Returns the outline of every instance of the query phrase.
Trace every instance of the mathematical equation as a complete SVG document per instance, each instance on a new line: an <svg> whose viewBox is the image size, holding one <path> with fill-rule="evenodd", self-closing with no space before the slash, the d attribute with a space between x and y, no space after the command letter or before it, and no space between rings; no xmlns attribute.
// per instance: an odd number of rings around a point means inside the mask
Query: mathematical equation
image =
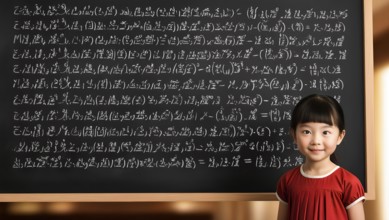
<svg viewBox="0 0 389 220"><path fill-rule="evenodd" d="M59 156L55 157L49 156L42 156L34 158L30 157L20 159L16 157L12 167L16 169L49 168L69 168L87 169L110 168L130 169L153 168L163 168L192 169L201 169L202 167L211 168L238 168L243 165L252 165L260 169L269 168L274 169L289 168L303 164L304 159L300 156L293 158L290 157L284 158L274 155L269 158L263 158L262 156L258 156L255 158L242 158L239 155L231 157L223 157L219 158L214 156L206 159L195 159L192 157L171 157L155 158L151 157L144 159L134 157L130 158L126 158L122 157L116 158L107 157L103 158L90 157L82 158L63 157Z"/></svg>
<svg viewBox="0 0 389 220"><path fill-rule="evenodd" d="M12 140L8 146L14 157L10 166L15 169L69 168L90 169L176 169L214 169L248 167L259 169L279 169L301 165L303 161L289 135L289 123L293 106L307 93L329 93L340 102L348 85L344 77L345 66L352 52L348 46L350 13L348 9L312 9L307 10L277 7L263 8L257 5L235 7L163 6L134 6L82 4L76 6L65 1L58 4L14 5L13 10L13 21L9 31L11 49L9 54L11 86L9 136Z"/></svg>
<svg viewBox="0 0 389 220"><path fill-rule="evenodd" d="M13 87L21 90L23 89L46 90L56 89L65 90L114 90L129 91L140 90L173 91L178 91L178 92L187 90L192 91L207 91L224 90L228 91L233 90L253 91L258 92L264 90L273 90L288 91L286 90L302 91L305 87L312 88L317 88L321 91L334 90L344 90L344 83L341 78L337 78L329 82L326 78L313 79L306 82L299 78L295 78L290 80L282 81L278 78L266 78L246 80L231 80L225 81L221 80L209 80L201 79L197 80L190 78L184 81L173 79L166 82L162 79L156 80L147 79L138 81L134 79L127 81L120 79L112 80L107 78L98 80L90 79L85 80L79 79L72 79L68 77L50 79L40 78L31 80L28 78L15 79L14 82Z"/></svg>
<svg viewBox="0 0 389 220"><path fill-rule="evenodd" d="M212 62L211 64L193 63L183 63L179 62L169 63L164 62L147 64L137 63L129 65L125 63L121 65L118 64L114 65L95 64L88 62L82 65L80 64L70 64L69 61L61 62L56 61L54 64L50 64L42 62L19 64L14 64L13 69L13 73L17 74L32 75L69 75L67 74L76 75L136 75L150 74L155 75L176 75L180 76L201 74L220 75L248 74L255 75L296 75L300 72L307 72L313 76L342 74L341 65L337 64L333 65L327 65L321 66L317 63L313 63L307 66L300 66L296 63L286 64L281 63L274 65L247 65L243 62L231 62L227 63L221 62Z"/></svg>

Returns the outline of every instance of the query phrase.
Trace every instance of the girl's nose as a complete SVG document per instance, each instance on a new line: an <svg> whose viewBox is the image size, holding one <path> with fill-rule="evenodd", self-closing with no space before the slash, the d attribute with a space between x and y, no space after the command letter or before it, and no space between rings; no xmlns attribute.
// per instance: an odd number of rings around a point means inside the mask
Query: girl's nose
<svg viewBox="0 0 389 220"><path fill-rule="evenodd" d="M311 143L313 145L320 145L321 144L321 140L319 135L313 135L313 137Z"/></svg>

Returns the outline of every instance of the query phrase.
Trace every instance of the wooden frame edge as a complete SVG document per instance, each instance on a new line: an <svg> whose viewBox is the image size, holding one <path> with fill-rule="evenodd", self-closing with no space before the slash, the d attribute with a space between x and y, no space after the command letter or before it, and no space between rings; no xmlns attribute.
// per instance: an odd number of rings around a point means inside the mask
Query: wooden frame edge
<svg viewBox="0 0 389 220"><path fill-rule="evenodd" d="M131 202L182 201L277 201L275 193L46 193L34 193L0 194L0 202ZM374 73L373 50L373 27L372 4L372 0L363 0L364 30L364 57L365 89L365 100L366 156L366 178L367 186L366 199L371 200L375 200L375 147L373 135L374 135Z"/></svg>
<svg viewBox="0 0 389 220"><path fill-rule="evenodd" d="M253 201L273 201L277 200L275 193L67 193L43 194L37 193L39 194L0 194L0 201L3 202L76 202L157 202L180 201Z"/></svg>
<svg viewBox="0 0 389 220"><path fill-rule="evenodd" d="M364 0L364 51L365 93L365 113L366 145L365 149L366 157L366 178L367 186L366 199L371 200L375 199L375 150L374 135L374 79L373 38L373 17L372 0Z"/></svg>

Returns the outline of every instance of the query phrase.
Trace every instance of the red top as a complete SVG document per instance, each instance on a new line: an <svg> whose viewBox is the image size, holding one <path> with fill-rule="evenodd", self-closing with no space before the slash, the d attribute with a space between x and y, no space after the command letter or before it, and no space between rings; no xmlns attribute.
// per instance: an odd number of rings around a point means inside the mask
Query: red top
<svg viewBox="0 0 389 220"><path fill-rule="evenodd" d="M304 173L302 166L293 169L285 173L280 179L277 186L277 196L280 201L288 204L288 212L289 220L330 220L334 219L339 220L347 220L348 216L346 210L361 201L364 201L364 190L358 178L351 173L338 166L328 174L321 176L310 176Z"/></svg>

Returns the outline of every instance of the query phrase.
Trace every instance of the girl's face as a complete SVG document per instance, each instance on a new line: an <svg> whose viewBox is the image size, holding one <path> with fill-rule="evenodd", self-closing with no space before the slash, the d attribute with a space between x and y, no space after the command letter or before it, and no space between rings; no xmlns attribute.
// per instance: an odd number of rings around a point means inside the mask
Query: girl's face
<svg viewBox="0 0 389 220"><path fill-rule="evenodd" d="M343 139L345 135L345 131L339 131L338 127L329 125L325 123L309 122L307 123L302 123L298 124L296 129L293 133L294 140L297 145L299 150L306 158L306 162L330 162L330 156L336 149L337 145L339 145Z"/></svg>

